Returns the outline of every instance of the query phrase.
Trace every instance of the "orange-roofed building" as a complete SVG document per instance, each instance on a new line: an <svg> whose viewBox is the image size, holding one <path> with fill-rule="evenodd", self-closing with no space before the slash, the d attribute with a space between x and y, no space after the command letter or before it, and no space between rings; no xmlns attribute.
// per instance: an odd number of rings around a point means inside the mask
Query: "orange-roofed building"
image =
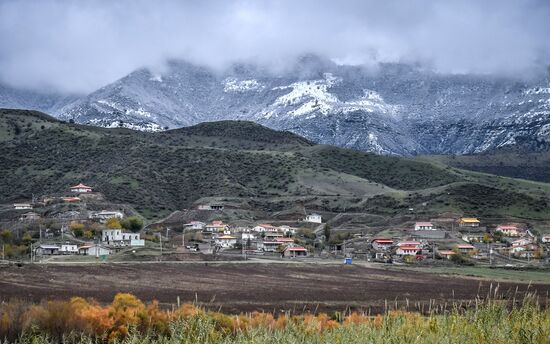
<svg viewBox="0 0 550 344"><path fill-rule="evenodd" d="M86 193L91 192L93 191L92 187L84 185L85 184L80 183L79 184L74 186L70 187L71 191L77 193Z"/></svg>

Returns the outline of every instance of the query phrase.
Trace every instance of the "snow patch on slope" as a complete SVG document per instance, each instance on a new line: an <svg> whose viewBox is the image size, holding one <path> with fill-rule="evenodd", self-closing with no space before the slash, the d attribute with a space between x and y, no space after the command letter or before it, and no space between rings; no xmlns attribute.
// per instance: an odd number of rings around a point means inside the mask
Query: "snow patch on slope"
<svg viewBox="0 0 550 344"><path fill-rule="evenodd" d="M329 91L331 87L342 82L341 78L334 77L331 73L325 73L323 79L296 82L287 86L281 86L273 88L273 90L285 90L290 89L290 92L277 98L265 113L263 117L266 119L282 114L286 114L294 117L305 116L308 118L314 118L316 112L324 115L341 113L345 114L356 111L374 112L378 112L390 114L395 114L399 107L394 105L387 104L377 92L370 90L364 90L364 95L358 99L345 102L340 100L333 94Z"/></svg>
<svg viewBox="0 0 550 344"><path fill-rule="evenodd" d="M224 87L224 92L228 93L231 92L242 92L255 91L259 91L265 88L261 83L254 79L242 80L235 78L226 78L222 83Z"/></svg>

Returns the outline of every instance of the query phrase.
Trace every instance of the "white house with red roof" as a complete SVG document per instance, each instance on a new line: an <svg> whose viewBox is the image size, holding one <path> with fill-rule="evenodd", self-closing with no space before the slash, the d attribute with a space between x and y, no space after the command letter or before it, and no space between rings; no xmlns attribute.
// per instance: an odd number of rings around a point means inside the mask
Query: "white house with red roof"
<svg viewBox="0 0 550 344"><path fill-rule="evenodd" d="M213 221L209 224L207 224L205 228L206 232L217 233L223 233L228 231L229 229L229 225L226 224L222 221L216 220L218 221Z"/></svg>
<svg viewBox="0 0 550 344"><path fill-rule="evenodd" d="M457 254L453 251L451 250L441 250L436 253L442 258L450 259L452 255L453 255Z"/></svg>
<svg viewBox="0 0 550 344"><path fill-rule="evenodd" d="M475 249L475 247L473 245L469 244L459 244L456 246L459 251L463 253L469 253L474 251Z"/></svg>
<svg viewBox="0 0 550 344"><path fill-rule="evenodd" d="M237 242L237 238L233 236L229 235L221 235L223 236L219 236L215 239L216 245L217 245L223 248L230 248L234 247Z"/></svg>
<svg viewBox="0 0 550 344"><path fill-rule="evenodd" d="M550 234L545 234L541 236L541 242L544 243L550 243Z"/></svg>
<svg viewBox="0 0 550 344"><path fill-rule="evenodd" d="M502 235L510 237L518 237L522 235L524 231L520 230L517 226L511 225L500 225L496 227L495 232L499 232L503 234Z"/></svg>
<svg viewBox="0 0 550 344"><path fill-rule="evenodd" d="M259 224L253 228L253 231L260 232L277 232L278 230L278 228L270 224L262 223L263 224Z"/></svg>
<svg viewBox="0 0 550 344"><path fill-rule="evenodd" d="M418 253L419 249L417 246L413 245L402 245L404 246L399 246L396 251L396 255L401 256L414 256Z"/></svg>
<svg viewBox="0 0 550 344"><path fill-rule="evenodd" d="M392 239L378 238L373 240L372 241L372 245L375 250L381 250L385 251L390 249L394 244L394 242Z"/></svg>
<svg viewBox="0 0 550 344"><path fill-rule="evenodd" d="M92 187L84 185L85 184L79 183L78 185L72 186L70 188L71 191L75 193L86 193L91 192L93 191Z"/></svg>
<svg viewBox="0 0 550 344"><path fill-rule="evenodd" d="M308 253L307 249L303 247L299 246L290 246L285 248L283 252L283 256L288 258L301 257L307 257Z"/></svg>
<svg viewBox="0 0 550 344"><path fill-rule="evenodd" d="M416 249L421 249L423 245L421 242L417 241L404 241L397 243L398 248L399 247L406 246L412 246L418 248Z"/></svg>
<svg viewBox="0 0 550 344"><path fill-rule="evenodd" d="M414 230L416 231L423 230L435 230L434 225L430 222L416 222L414 226Z"/></svg>

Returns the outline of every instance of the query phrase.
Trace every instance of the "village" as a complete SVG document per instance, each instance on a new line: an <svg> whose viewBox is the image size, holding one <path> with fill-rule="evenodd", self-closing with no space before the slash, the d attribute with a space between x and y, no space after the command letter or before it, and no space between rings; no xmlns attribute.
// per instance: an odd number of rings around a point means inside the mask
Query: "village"
<svg viewBox="0 0 550 344"><path fill-rule="evenodd" d="M15 231L2 227L2 260L27 260L32 262L65 261L88 259L105 261L114 260L133 260L268 259L300 259L304 261L314 261L318 259L342 259L347 264L359 261L400 264L430 264L447 261L457 264L482 264L510 266L528 264L544 264L549 262L550 234L537 234L523 223L505 223L487 226L476 217L438 218L407 223L399 230L392 228L376 233L354 229L350 231L330 228L335 222L315 212L304 213L304 217L244 224L240 221L224 222L224 203L197 204L196 209L184 211L180 220L161 221L144 226L144 220L128 209L90 209L101 205L104 196L81 182L68 188L68 194L58 197L44 197L41 201L21 202L12 204L17 220ZM50 215L43 210L62 206L63 211ZM184 221L194 214L201 218Z"/></svg>

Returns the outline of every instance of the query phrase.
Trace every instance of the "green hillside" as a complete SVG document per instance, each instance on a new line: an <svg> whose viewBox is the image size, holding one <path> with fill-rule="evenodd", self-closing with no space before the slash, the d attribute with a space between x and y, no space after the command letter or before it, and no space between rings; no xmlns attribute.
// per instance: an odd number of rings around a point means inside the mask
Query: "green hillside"
<svg viewBox="0 0 550 344"><path fill-rule="evenodd" d="M549 183L550 181L550 153L546 152L538 153L507 151L498 151L484 154L457 156L433 156L429 158L457 168L488 173L507 177L527 179Z"/></svg>
<svg viewBox="0 0 550 344"><path fill-rule="evenodd" d="M202 198L219 197L247 200L253 199L276 200L279 208L292 207L300 196L321 210L340 211L343 205L363 211L393 214L417 203L433 202L438 211L474 211L470 200L457 199L456 192L462 192L458 186L480 190L479 184L496 190L484 198L483 211L490 213L493 206L499 214L506 209L524 209L536 207L538 213L549 213L547 186L530 185L514 180L475 174L451 168L439 162L382 156L315 144L291 133L275 131L250 122L232 121L206 123L191 127L157 133L146 133L123 129L105 129L61 122L39 112L14 110L0 110L0 204L20 199L27 199L32 195L66 195L68 186L81 182L91 185L110 200L131 205L148 217L190 207ZM507 203L511 199L515 200L512 206ZM508 196L503 199L500 195L504 193Z"/></svg>

